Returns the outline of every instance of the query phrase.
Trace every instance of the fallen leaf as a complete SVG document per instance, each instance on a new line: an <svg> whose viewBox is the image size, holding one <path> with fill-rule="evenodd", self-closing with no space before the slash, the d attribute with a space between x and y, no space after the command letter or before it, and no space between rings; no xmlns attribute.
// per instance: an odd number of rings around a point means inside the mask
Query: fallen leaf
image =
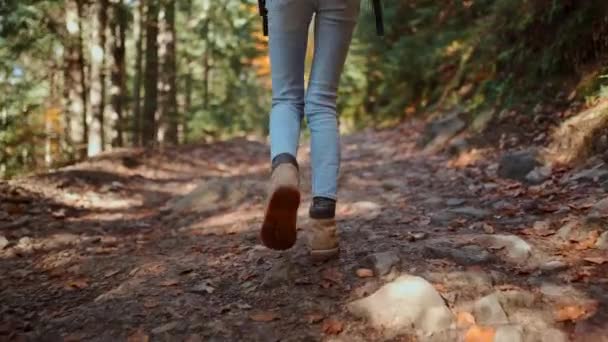
<svg viewBox="0 0 608 342"><path fill-rule="evenodd" d="M149 342L150 339L148 335L144 332L143 328L139 328L139 329L129 335L127 339L127 342Z"/></svg>
<svg viewBox="0 0 608 342"><path fill-rule="evenodd" d="M495 329L491 327L482 327L475 325L468 329L464 339L465 342L493 342L495 337L496 333Z"/></svg>
<svg viewBox="0 0 608 342"><path fill-rule="evenodd" d="M489 224L484 222L482 225L482 227L483 231L487 234L494 234L495 230L493 226Z"/></svg>
<svg viewBox="0 0 608 342"><path fill-rule="evenodd" d="M443 293L447 292L447 290L444 284L438 283L434 283L433 286L437 291Z"/></svg>
<svg viewBox="0 0 608 342"><path fill-rule="evenodd" d="M344 327L343 323L337 320L333 319L328 319L323 322L322 329L322 330L325 334L332 335L336 335L342 332Z"/></svg>
<svg viewBox="0 0 608 342"><path fill-rule="evenodd" d="M160 286L167 287L174 286L179 284L179 281L176 279L170 279L163 281L160 283L159 284Z"/></svg>
<svg viewBox="0 0 608 342"><path fill-rule="evenodd" d="M174 322L167 323L152 330L151 332L154 334L162 334L162 333L170 331L176 328L178 324L178 322L176 321L172 321Z"/></svg>
<svg viewBox="0 0 608 342"><path fill-rule="evenodd" d="M150 300L145 300L143 304L144 307L147 308L153 308L158 306L160 304L156 301Z"/></svg>
<svg viewBox="0 0 608 342"><path fill-rule="evenodd" d="M601 265L608 262L608 258L606 257L590 257L582 259L588 262L596 264Z"/></svg>
<svg viewBox="0 0 608 342"><path fill-rule="evenodd" d="M88 287L88 283L86 279L84 278L78 278L80 279L75 279L70 281L67 283L67 287L70 289L83 289Z"/></svg>
<svg viewBox="0 0 608 342"><path fill-rule="evenodd" d="M104 278L108 278L113 276L121 272L119 271L121 270L111 270L109 271L104 274Z"/></svg>
<svg viewBox="0 0 608 342"><path fill-rule="evenodd" d="M356 273L358 277L363 278L373 277L374 275L374 274L373 270L364 268L360 268L362 269L357 269Z"/></svg>
<svg viewBox="0 0 608 342"><path fill-rule="evenodd" d="M313 313L306 315L306 321L310 324L315 324L321 322L324 318L325 317L323 314L317 313Z"/></svg>
<svg viewBox="0 0 608 342"><path fill-rule="evenodd" d="M578 305L571 305L560 308L554 312L554 317L557 322L574 321L578 320L583 317L587 313L587 309L585 307Z"/></svg>
<svg viewBox="0 0 608 342"><path fill-rule="evenodd" d="M590 249L594 248L597 241L600 235L598 231L594 230L589 234L588 238L580 242L576 247L577 250L583 250Z"/></svg>
<svg viewBox="0 0 608 342"><path fill-rule="evenodd" d="M341 284L343 280L343 275L338 269L338 268L333 267L331 268L325 269L322 273L322 279L330 281L336 284Z"/></svg>
<svg viewBox="0 0 608 342"><path fill-rule="evenodd" d="M273 321L279 319L279 317L277 313L272 312L268 311L263 311L265 312L258 312L251 315L250 314L250 319L257 322L268 322Z"/></svg>
<svg viewBox="0 0 608 342"><path fill-rule="evenodd" d="M457 326L461 328L467 328L476 324L474 316L470 313L466 312L459 312L457 315Z"/></svg>

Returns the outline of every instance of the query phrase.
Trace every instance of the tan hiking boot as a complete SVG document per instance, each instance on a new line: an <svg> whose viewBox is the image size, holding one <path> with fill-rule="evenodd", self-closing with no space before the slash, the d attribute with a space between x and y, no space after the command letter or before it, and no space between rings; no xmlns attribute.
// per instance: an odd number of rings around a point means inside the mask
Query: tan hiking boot
<svg viewBox="0 0 608 342"><path fill-rule="evenodd" d="M335 211L336 201L332 199L320 197L314 197L309 212L310 219L308 237L308 242L311 256L314 261L323 261L335 257L339 254L339 239L337 225L335 218Z"/></svg>
<svg viewBox="0 0 608 342"><path fill-rule="evenodd" d="M311 258L315 261L324 261L338 256L339 252L339 239L336 221L335 218L325 219L315 219L311 218L308 237L308 242Z"/></svg>
<svg viewBox="0 0 608 342"><path fill-rule="evenodd" d="M297 236L297 213L300 202L299 179L299 172L297 167L290 163L282 163L274 168L271 177L267 205L260 235L263 243L266 247L277 250L285 250L291 248L295 244Z"/></svg>

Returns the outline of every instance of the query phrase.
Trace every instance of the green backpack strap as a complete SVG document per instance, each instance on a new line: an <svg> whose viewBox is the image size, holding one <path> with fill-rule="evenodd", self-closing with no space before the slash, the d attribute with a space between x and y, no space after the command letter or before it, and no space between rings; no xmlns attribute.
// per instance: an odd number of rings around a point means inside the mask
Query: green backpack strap
<svg viewBox="0 0 608 342"><path fill-rule="evenodd" d="M384 25L383 10L381 0L372 0L372 7L374 14L376 22L376 31L379 36L384 36ZM264 36L268 36L268 12L266 8L266 0L258 0L259 13L263 20L263 32Z"/></svg>

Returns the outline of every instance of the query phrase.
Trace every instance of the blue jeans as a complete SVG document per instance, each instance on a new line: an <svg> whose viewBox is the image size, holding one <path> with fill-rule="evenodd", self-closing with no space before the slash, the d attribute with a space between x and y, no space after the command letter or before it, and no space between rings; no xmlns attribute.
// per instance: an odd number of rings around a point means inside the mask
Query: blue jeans
<svg viewBox="0 0 608 342"><path fill-rule="evenodd" d="M269 44L272 79L272 109L270 115L270 131L271 159L280 154L287 153L296 156L299 143L301 121L305 114L311 137L312 195L316 197L337 198L337 181L340 165L340 147L338 118L336 110L336 101L339 82L359 13L360 0L267 0L269 27ZM306 93L304 84L305 60L309 28L314 13L315 18L314 53L312 68Z"/></svg>

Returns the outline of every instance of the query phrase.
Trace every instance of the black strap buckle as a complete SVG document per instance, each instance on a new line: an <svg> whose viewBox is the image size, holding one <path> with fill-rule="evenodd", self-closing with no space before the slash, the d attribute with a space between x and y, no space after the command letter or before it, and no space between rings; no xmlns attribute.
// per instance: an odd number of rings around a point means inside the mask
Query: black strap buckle
<svg viewBox="0 0 608 342"><path fill-rule="evenodd" d="M268 12L266 8L266 0L258 0L259 13L263 20L263 32L264 36L268 36L268 15L267 17Z"/></svg>

